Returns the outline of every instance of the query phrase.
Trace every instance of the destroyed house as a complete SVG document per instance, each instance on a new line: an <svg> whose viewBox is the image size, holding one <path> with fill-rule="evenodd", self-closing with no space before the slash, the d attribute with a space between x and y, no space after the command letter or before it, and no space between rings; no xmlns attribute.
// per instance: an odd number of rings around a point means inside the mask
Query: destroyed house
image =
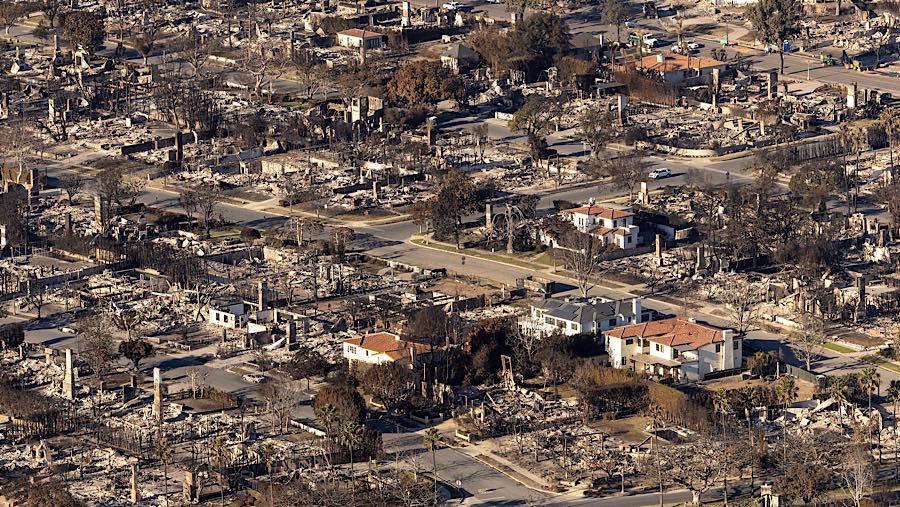
<svg viewBox="0 0 900 507"><path fill-rule="evenodd" d="M432 347L425 344L403 340L399 334L382 331L351 338L343 341L343 356L349 363L380 364L395 362L404 362L414 366L419 364L428 356L432 355Z"/></svg>
<svg viewBox="0 0 900 507"><path fill-rule="evenodd" d="M729 329L722 329L684 317L675 317L666 319L623 326L604 332L605 346L612 366L618 368L630 368L641 373L673 379L678 382L699 381L712 372L733 370L742 366L742 341Z"/></svg>
<svg viewBox="0 0 900 507"><path fill-rule="evenodd" d="M629 300L610 300L595 298L579 301L574 301L555 299L547 299L537 304L531 305L529 316L520 322L523 331L543 336L560 333L568 336L585 333L597 333L628 324L640 323L649 318L649 314L642 311L641 297L636 297Z"/></svg>

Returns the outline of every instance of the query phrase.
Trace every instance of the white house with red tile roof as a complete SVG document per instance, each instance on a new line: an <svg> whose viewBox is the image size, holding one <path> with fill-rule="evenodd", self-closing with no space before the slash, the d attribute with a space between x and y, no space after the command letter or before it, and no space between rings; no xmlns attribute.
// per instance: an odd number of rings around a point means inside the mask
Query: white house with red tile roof
<svg viewBox="0 0 900 507"><path fill-rule="evenodd" d="M604 206L590 205L561 211L561 217L573 224L580 232L592 234L601 240L604 245L613 244L624 250L635 248L637 245L639 228L633 224L634 214L629 208L619 209Z"/></svg>
<svg viewBox="0 0 900 507"><path fill-rule="evenodd" d="M740 368L742 364L742 341L729 329L722 329L682 317L675 317L666 319L624 326L604 332L605 347L613 367L622 368L627 367L639 372L673 378L679 381L698 381L711 372Z"/></svg>
<svg viewBox="0 0 900 507"><path fill-rule="evenodd" d="M404 360L409 360L410 364L417 365L422 358L432 353L432 348L427 345L403 340L399 334L383 331L348 339L343 341L343 357L350 362L373 364L379 364Z"/></svg>

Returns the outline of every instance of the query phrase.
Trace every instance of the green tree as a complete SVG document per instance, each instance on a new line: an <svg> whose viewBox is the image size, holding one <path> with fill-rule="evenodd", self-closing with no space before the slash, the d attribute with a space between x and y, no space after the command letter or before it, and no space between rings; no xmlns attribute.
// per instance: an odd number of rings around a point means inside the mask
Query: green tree
<svg viewBox="0 0 900 507"><path fill-rule="evenodd" d="M894 175L894 160L893 151L894 142L900 133L900 108L888 108L882 111L879 116L879 122L884 130L888 142L890 163L890 170Z"/></svg>
<svg viewBox="0 0 900 507"><path fill-rule="evenodd" d="M442 441L441 435L436 428L432 427L426 430L423 439L425 445L431 454L433 466L432 472L433 476L433 504L437 505L438 492L437 485L436 454L436 449L441 445Z"/></svg>
<svg viewBox="0 0 900 507"><path fill-rule="evenodd" d="M354 464L354 450L360 445L362 438L361 426L356 421L345 421L340 430L339 440L341 445L345 447L348 450L350 459L350 465L351 481L355 481Z"/></svg>
<svg viewBox="0 0 900 507"><path fill-rule="evenodd" d="M590 107L583 113L579 116L579 132L583 139L591 148L592 156L596 159L607 143L614 139L616 135L612 116L605 104L600 104Z"/></svg>
<svg viewBox="0 0 900 507"><path fill-rule="evenodd" d="M900 403L900 380L891 380L886 393L892 404L894 443L895 478L900 477L900 454L900 440L898 440L898 432L897 411L898 403Z"/></svg>
<svg viewBox="0 0 900 507"><path fill-rule="evenodd" d="M628 9L629 3L618 0L600 0L600 13L602 21L607 24L616 26L616 41L621 42L621 28L628 18L629 13Z"/></svg>
<svg viewBox="0 0 900 507"><path fill-rule="evenodd" d="M346 384L330 384L322 387L317 393L313 401L313 408L318 418L322 419L322 409L326 406L331 406L334 410L335 420L340 421L351 421L361 424L365 417L365 403L361 396L352 385Z"/></svg>
<svg viewBox="0 0 900 507"><path fill-rule="evenodd" d="M458 249L460 245L460 235L463 217L474 211L478 201L475 186L470 178L456 170L451 170L444 176L431 207L431 221L435 236L439 240L453 239Z"/></svg>
<svg viewBox="0 0 900 507"><path fill-rule="evenodd" d="M556 102L533 93L507 123L510 130L525 134L533 163L539 167L547 143L545 137L553 119L557 117L559 113Z"/></svg>
<svg viewBox="0 0 900 507"><path fill-rule="evenodd" d="M164 475L164 495L166 506L169 506L168 491L168 466L171 462L174 456L174 450L171 441L168 436L160 431L155 448L155 453L157 457L163 465Z"/></svg>
<svg viewBox="0 0 900 507"><path fill-rule="evenodd" d="M433 105L442 100L456 98L462 89L462 81L438 61L421 60L403 66L395 72L393 78L387 83L387 95L390 100L398 104L410 106Z"/></svg>
<svg viewBox="0 0 900 507"><path fill-rule="evenodd" d="M329 364L323 355L316 350L309 347L302 347L295 352L288 364L287 369L288 374L295 380L305 379L307 384L307 390L309 390L311 377L327 373Z"/></svg>
<svg viewBox="0 0 900 507"><path fill-rule="evenodd" d="M11 1L0 2L0 20L5 28L5 34L9 36L9 30L26 12L24 4Z"/></svg>
<svg viewBox="0 0 900 507"><path fill-rule="evenodd" d="M757 32L757 39L767 45L777 48L780 60L780 73L784 75L784 42L800 32L800 21L802 14L802 3L796 0L760 0L749 8L747 13L752 26Z"/></svg>
<svg viewBox="0 0 900 507"><path fill-rule="evenodd" d="M142 339L135 339L120 342L119 347L119 353L127 358L133 363L135 370L139 370L139 362L153 354L153 349L150 343Z"/></svg>
<svg viewBox="0 0 900 507"><path fill-rule="evenodd" d="M383 404L388 412L392 412L402 405L411 395L409 370L394 362L372 365L361 377L361 388Z"/></svg>
<svg viewBox="0 0 900 507"><path fill-rule="evenodd" d="M564 19L555 14L545 13L536 13L517 25L515 29L507 34L511 47L515 52L513 57L522 60L524 69L530 77L535 78L539 77L540 73L552 66L571 48L571 36L569 28Z"/></svg>
<svg viewBox="0 0 900 507"><path fill-rule="evenodd" d="M847 380L845 377L831 377L828 389L827 387L827 392L834 400L838 405L839 425L840 423L842 434L844 431L842 417L842 410L844 405L847 401L849 388Z"/></svg>
<svg viewBox="0 0 900 507"><path fill-rule="evenodd" d="M793 378L789 377L783 377L777 389L779 399L783 403L785 412L787 411L787 406L795 400L798 394L799 390Z"/></svg>
<svg viewBox="0 0 900 507"><path fill-rule="evenodd" d="M100 49L105 39L104 21L92 12L86 11L76 11L66 15L64 25L64 34L73 46L79 46L89 53L93 53Z"/></svg>
<svg viewBox="0 0 900 507"><path fill-rule="evenodd" d="M871 412L872 408L872 396L875 391L879 389L880 374L878 372L874 367L868 367L863 369L859 378L860 385L866 393L868 398L868 411Z"/></svg>

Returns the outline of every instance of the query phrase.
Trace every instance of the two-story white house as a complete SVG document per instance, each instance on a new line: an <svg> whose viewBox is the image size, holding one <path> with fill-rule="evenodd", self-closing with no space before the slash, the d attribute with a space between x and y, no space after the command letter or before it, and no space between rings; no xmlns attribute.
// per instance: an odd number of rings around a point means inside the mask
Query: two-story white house
<svg viewBox="0 0 900 507"><path fill-rule="evenodd" d="M633 225L634 214L629 208L621 209L595 205L591 205L565 210L560 213L563 218L571 223L581 232L593 235L601 240L604 245L612 244L623 250L632 249L637 246L639 230L637 226Z"/></svg>
<svg viewBox="0 0 900 507"><path fill-rule="evenodd" d="M432 348L425 344L403 340L399 334L383 331L344 340L342 346L343 358L352 363L361 363L373 365L401 361L405 361L412 365L418 365L432 353Z"/></svg>
<svg viewBox="0 0 900 507"><path fill-rule="evenodd" d="M624 325L643 322L649 318L649 312L642 315L642 306L640 296L631 299L621 300L610 300L602 298L575 300L546 299L539 303L531 305L530 312L526 317L520 320L519 324L523 332L539 336L547 336L560 333L569 336L585 333L598 333Z"/></svg>
<svg viewBox="0 0 900 507"><path fill-rule="evenodd" d="M675 317L619 327L603 333L606 349L612 366L618 368L630 368L639 372L673 378L681 382L702 380L707 374L718 371L735 369L742 367L742 340L734 335L732 329L722 329L684 317Z"/></svg>

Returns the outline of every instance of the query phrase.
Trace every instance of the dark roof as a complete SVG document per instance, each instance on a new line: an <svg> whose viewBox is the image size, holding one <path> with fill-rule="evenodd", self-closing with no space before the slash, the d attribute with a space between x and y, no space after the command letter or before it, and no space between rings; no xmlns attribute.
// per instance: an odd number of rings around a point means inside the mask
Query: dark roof
<svg viewBox="0 0 900 507"><path fill-rule="evenodd" d="M619 300L604 302L595 300L572 302L556 299L546 299L540 307L547 316L572 322L586 323L593 322L600 322L614 318L621 314L625 319L633 317L633 306L630 300Z"/></svg>
<svg viewBox="0 0 900 507"><path fill-rule="evenodd" d="M454 43L444 52L442 56L448 57L459 60L473 60L478 58L477 53L469 47L459 43Z"/></svg>

